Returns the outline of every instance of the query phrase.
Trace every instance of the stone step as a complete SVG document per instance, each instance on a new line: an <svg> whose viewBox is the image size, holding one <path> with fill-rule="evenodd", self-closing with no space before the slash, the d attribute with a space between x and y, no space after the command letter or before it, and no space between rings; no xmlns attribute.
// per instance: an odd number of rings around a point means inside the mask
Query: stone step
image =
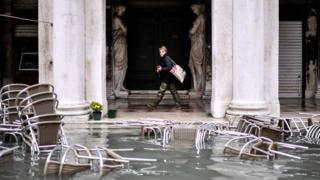
<svg viewBox="0 0 320 180"><path fill-rule="evenodd" d="M151 90L137 91L134 90L129 92L128 99L155 99L157 95L158 91L155 90ZM178 93L181 99L184 100L190 99L189 92L184 90L182 91L178 91ZM164 95L163 99L172 99L172 95L171 95L170 91L166 91L165 96Z"/></svg>

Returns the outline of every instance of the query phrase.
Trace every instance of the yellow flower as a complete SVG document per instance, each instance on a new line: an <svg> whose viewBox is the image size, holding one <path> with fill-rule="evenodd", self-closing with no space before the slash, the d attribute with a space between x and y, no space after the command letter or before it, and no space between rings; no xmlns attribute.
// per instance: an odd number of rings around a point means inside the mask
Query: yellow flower
<svg viewBox="0 0 320 180"><path fill-rule="evenodd" d="M94 101L92 101L90 105L90 108L94 111L101 111L103 109L103 105L101 103Z"/></svg>

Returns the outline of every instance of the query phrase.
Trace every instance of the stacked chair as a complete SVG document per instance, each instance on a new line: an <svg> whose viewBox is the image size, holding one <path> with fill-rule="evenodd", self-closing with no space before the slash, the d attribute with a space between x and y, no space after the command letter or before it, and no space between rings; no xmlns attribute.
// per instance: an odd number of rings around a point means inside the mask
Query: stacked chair
<svg viewBox="0 0 320 180"><path fill-rule="evenodd" d="M60 144L67 145L67 142L62 125L63 116L57 113L58 101L56 93L54 93L54 87L50 84L37 84L30 86L19 84L10 84L2 88L0 96L1 98L1 106L3 122L0 126L0 132L2 132L4 137L8 134L13 135L17 140L22 139L25 145L29 147L33 156L39 154L40 152L52 150L56 146Z"/></svg>
<svg viewBox="0 0 320 180"><path fill-rule="evenodd" d="M63 116L57 113L58 101L57 96L54 92L54 87L50 84L37 84L35 85L29 86L22 90L17 94L17 98L16 105L19 112L19 117L21 122L22 132L22 136L24 143L30 147L32 154L38 154L43 151L49 151L53 149L57 144L67 145L66 137L62 126L63 124L62 122ZM25 97L21 101L21 97Z"/></svg>
<svg viewBox="0 0 320 180"><path fill-rule="evenodd" d="M0 135L3 137L2 144L0 147L0 157L4 155L10 154L14 150L19 148L18 144L20 139L19 139L21 131L21 127L19 123L17 125L18 115L18 111L15 105L15 100L16 102L17 95L20 91L28 86L29 85L23 84L10 84L5 86L0 89L0 110L1 114ZM8 139L12 139L12 137L15 141L15 144L9 144L5 141Z"/></svg>
<svg viewBox="0 0 320 180"><path fill-rule="evenodd" d="M17 96L21 90L27 87L29 85L21 84L11 84L4 86L0 91L0 100L2 116L2 124L11 124L15 121L17 120L18 112L15 104L17 97ZM21 98L23 98L22 95Z"/></svg>
<svg viewBox="0 0 320 180"><path fill-rule="evenodd" d="M236 137L230 140L225 144L224 151L222 151L226 154L237 155L242 160L268 159L275 159L279 155L285 156L291 158L300 159L300 157L283 152L282 152L284 149L294 150L297 149L308 149L307 147L298 145L288 144L289 143L276 142L271 139L264 137L249 136L247 136L242 137ZM241 145L239 147L239 144L243 144ZM281 148L282 151L281 152L280 149Z"/></svg>

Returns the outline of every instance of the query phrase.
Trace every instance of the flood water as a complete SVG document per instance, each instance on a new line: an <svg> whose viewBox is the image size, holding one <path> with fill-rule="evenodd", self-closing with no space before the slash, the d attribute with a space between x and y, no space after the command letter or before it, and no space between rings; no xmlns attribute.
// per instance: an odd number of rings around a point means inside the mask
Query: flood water
<svg viewBox="0 0 320 180"><path fill-rule="evenodd" d="M15 154L0 158L0 179L40 179L66 179L83 180L92 179L131 180L135 179L144 180L161 180L165 179L180 180L205 180L250 179L254 180L261 179L279 180L286 179L294 180L309 179L320 180L320 145L306 145L311 149L307 150L292 151L288 152L295 155L302 156L301 160L292 159L284 157L280 157L276 160L271 161L267 160L247 161L243 161L236 157L223 154L223 147L228 138L224 137L218 137L207 143L205 149L197 150L191 142L175 142L164 148L158 142L140 137L138 129L72 129L66 131L69 144L79 143L88 147L103 146L115 149L120 148L134 148L134 151L117 152L124 157L155 158L158 162L130 162L125 168L113 171L101 178L98 171L90 170L77 173L71 176L62 176L64 177L53 176L47 177L43 176L43 168L47 155L41 153L39 161L31 161L29 153L22 154L19 150Z"/></svg>

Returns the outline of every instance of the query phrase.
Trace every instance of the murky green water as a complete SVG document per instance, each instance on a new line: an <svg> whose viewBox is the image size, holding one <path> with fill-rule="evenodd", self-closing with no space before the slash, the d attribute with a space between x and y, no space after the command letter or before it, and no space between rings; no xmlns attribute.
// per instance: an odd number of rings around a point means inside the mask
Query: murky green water
<svg viewBox="0 0 320 180"><path fill-rule="evenodd" d="M222 154L224 143L229 139L220 137L206 145L206 148L198 151L193 147L192 143L176 142L168 147L164 148L152 140L147 140L140 137L138 130L118 129L109 130L107 129L75 129L66 131L68 138L69 144L79 143L89 147L102 146L113 148L134 148L135 151L117 152L123 156L128 157L153 158L159 160L156 162L132 162L126 167L122 169L114 171L102 177L102 179L123 180L131 180L135 179L144 180L161 180L165 179L180 180L192 180L213 179L217 180L232 179L250 179L254 180L259 179L294 179L298 180L305 179L320 179L320 146L316 145L308 145L312 150L293 151L289 152L302 157L302 160L297 160L281 157L277 160L271 161L266 160L260 161L242 161L235 157ZM0 179L73 179L77 180L96 179L100 178L99 173L91 170L80 172L72 176L66 177L43 177L43 168L46 158L46 154L40 155L40 160L36 162L32 162L28 153L24 156L18 152L13 155L4 157L0 159Z"/></svg>

